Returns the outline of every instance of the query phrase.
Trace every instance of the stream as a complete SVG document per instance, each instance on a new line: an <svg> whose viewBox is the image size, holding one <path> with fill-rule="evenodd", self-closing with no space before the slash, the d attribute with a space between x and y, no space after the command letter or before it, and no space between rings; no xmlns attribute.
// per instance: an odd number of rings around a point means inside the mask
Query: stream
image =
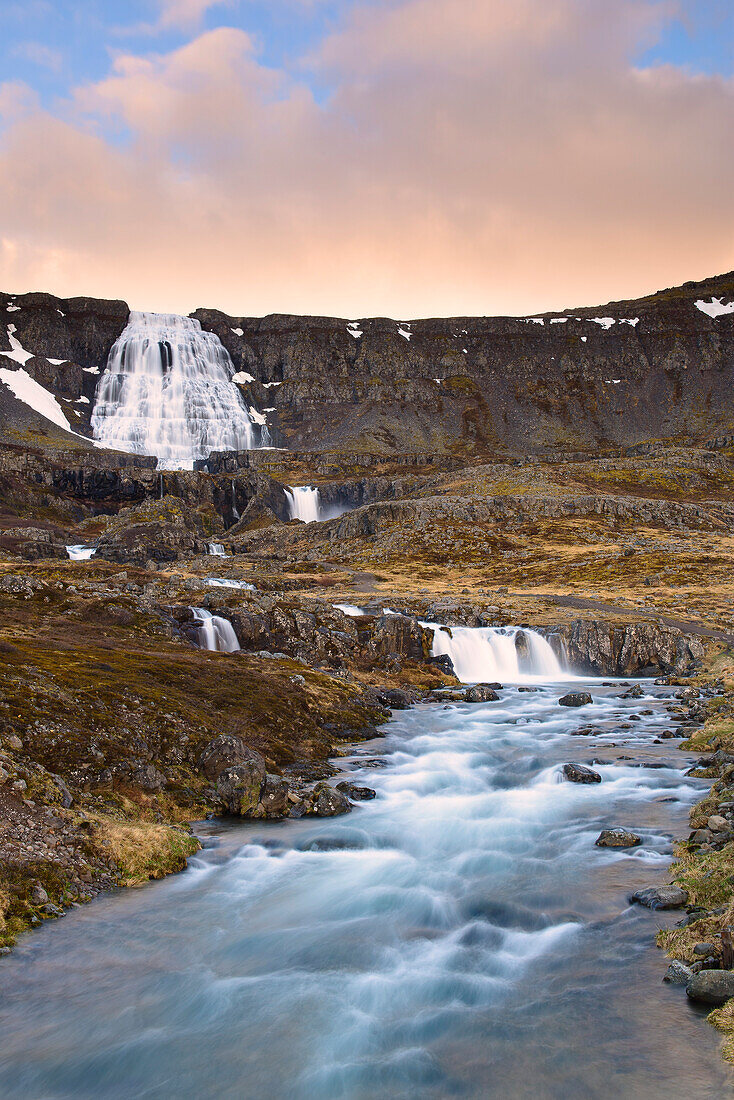
<svg viewBox="0 0 734 1100"><path fill-rule="evenodd" d="M633 889L668 882L673 837L686 835L688 811L707 784L684 776L689 761L673 740L653 741L672 724L664 706L673 690L643 682L646 698L622 699L623 687L578 679L572 688L591 691L595 703L576 710L557 705L569 682L504 688L492 704L426 703L395 715L380 740L361 745L343 763L349 778L378 792L346 817L273 823L203 822L198 829L206 846L183 873L139 890L117 891L24 938L0 967L0 1096L8 1100L108 1100L126 1098L317 1100L398 1098L694 1100L725 1095L732 1080L719 1055L719 1036L687 1001L684 990L661 983L667 961L654 944L656 929L681 917L628 905ZM629 827L644 837L642 846L621 852L594 847L602 827ZM594 764L603 783L585 786L560 780L563 762ZM591 724L593 736L573 736Z"/></svg>

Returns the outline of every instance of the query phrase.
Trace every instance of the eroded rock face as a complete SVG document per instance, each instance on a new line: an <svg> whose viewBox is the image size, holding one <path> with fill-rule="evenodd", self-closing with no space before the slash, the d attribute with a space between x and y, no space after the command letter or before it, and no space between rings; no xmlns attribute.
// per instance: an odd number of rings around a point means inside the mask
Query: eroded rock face
<svg viewBox="0 0 734 1100"><path fill-rule="evenodd" d="M565 639L567 655L570 666L580 672L601 675L627 676L641 673L650 674L668 673L685 674L704 656L704 646L699 638L683 634L680 630L647 622L632 623L625 626L614 626L598 620L578 620L568 626L561 626L558 631Z"/></svg>
<svg viewBox="0 0 734 1100"><path fill-rule="evenodd" d="M201 754L198 764L200 769L210 781L216 781L223 772L231 767L246 764L254 764L259 767L262 757L253 750L249 748L241 738L233 735L222 735L209 742Z"/></svg>

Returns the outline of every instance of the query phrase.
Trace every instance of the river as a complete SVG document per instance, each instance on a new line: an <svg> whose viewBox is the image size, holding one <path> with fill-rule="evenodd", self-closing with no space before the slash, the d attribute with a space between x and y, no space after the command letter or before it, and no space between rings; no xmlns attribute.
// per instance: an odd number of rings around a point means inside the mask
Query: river
<svg viewBox="0 0 734 1100"><path fill-rule="evenodd" d="M680 918L627 904L634 888L667 881L673 836L685 834L688 810L705 785L682 774L689 760L672 741L653 742L671 723L664 706L672 691L646 683L644 699L621 699L622 687L580 680L574 688L592 690L594 704L575 711L557 705L568 684L546 684L531 692L505 687L498 703L421 704L392 718L385 738L360 747L344 764L353 780L375 787L378 796L342 818L265 824L201 823L205 848L183 873L139 890L115 892L22 939L14 953L0 964L0 1095L7 1100L110 1100L120 1098L319 1100L418 1097L680 1100L723 1096L732 1082L718 1054L719 1039L678 987L664 986L665 957L653 946L656 928ZM600 829L619 824L643 836L642 847L622 852L594 847ZM560 766L567 761L595 765L603 783L583 786L561 781ZM590 723L594 736L574 736L572 731Z"/></svg>

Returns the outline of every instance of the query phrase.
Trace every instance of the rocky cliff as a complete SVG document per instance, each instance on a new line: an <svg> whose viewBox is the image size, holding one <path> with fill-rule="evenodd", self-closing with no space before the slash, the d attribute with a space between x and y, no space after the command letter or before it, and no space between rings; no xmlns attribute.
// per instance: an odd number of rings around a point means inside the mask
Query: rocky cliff
<svg viewBox="0 0 734 1100"><path fill-rule="evenodd" d="M292 450L385 453L432 451L464 456L610 449L664 439L702 441L734 432L731 396L734 371L734 314L716 306L734 298L733 273L632 301L524 318L455 318L399 322L385 318L343 319L274 315L264 318L230 317L214 309L198 309L193 316L219 336L244 380L239 383L249 404L264 412L275 444ZM75 430L87 433L96 385L110 348L128 321L127 305L84 298L64 300L36 293L14 296L0 293L0 311L6 323L0 334L0 352L23 349L28 373L59 398ZM20 362L3 359L1 365L15 367Z"/></svg>

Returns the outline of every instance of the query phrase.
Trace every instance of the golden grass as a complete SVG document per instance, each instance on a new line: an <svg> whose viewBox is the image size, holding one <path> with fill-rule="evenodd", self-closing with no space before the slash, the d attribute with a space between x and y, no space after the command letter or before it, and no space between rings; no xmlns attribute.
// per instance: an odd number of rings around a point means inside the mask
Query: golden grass
<svg viewBox="0 0 734 1100"><path fill-rule="evenodd" d="M179 828L157 823L121 821L106 815L89 815L93 823L93 842L106 858L118 866L121 886L137 886L151 879L158 879L169 873L183 869L189 856L201 847L197 838Z"/></svg>
<svg viewBox="0 0 734 1100"><path fill-rule="evenodd" d="M707 1018L708 1022L724 1034L725 1038L722 1048L722 1056L728 1062L734 1065L734 999L730 999L723 1006L712 1011Z"/></svg>

